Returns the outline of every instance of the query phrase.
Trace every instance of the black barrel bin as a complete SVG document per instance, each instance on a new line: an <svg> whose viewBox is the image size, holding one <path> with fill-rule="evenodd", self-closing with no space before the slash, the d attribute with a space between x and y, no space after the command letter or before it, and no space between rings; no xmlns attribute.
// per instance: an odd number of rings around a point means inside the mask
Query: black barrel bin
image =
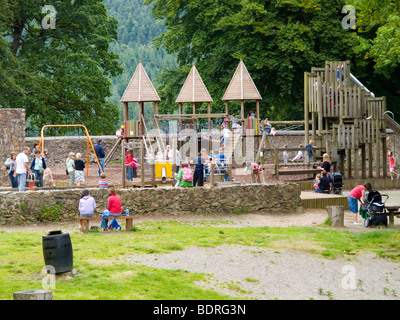
<svg viewBox="0 0 400 320"><path fill-rule="evenodd" d="M42 241L44 260L46 266L52 266L54 270L48 267L48 272L54 272L57 274L72 271L73 269L73 251L70 236L68 233L62 233L62 231L51 231L46 235L42 237Z"/></svg>

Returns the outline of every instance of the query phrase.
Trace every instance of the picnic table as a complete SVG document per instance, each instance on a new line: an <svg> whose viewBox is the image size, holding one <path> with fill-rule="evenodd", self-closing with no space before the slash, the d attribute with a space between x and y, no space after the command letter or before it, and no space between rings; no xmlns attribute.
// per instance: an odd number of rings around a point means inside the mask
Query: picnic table
<svg viewBox="0 0 400 320"><path fill-rule="evenodd" d="M400 204L394 204L390 205L385 205L385 209L387 210L387 214L389 217L389 225L392 226L394 225L394 216L399 216L400 214L400 210L399 212L400 206Z"/></svg>

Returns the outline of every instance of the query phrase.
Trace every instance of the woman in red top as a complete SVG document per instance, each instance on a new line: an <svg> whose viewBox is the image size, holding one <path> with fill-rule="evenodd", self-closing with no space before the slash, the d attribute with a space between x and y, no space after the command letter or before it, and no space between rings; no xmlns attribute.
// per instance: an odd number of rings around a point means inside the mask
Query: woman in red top
<svg viewBox="0 0 400 320"><path fill-rule="evenodd" d="M121 203L120 197L115 194L115 190L114 187L110 187L108 190L109 195L108 204L108 210L112 216L120 216L122 212Z"/></svg>
<svg viewBox="0 0 400 320"><path fill-rule="evenodd" d="M358 214L358 201L360 201L362 205L366 203L366 199L365 195L366 191L372 192L372 187L370 183L366 183L365 185L357 185L354 189L350 191L348 198L348 203L349 209L353 214L353 223L355 224L359 224L357 220Z"/></svg>

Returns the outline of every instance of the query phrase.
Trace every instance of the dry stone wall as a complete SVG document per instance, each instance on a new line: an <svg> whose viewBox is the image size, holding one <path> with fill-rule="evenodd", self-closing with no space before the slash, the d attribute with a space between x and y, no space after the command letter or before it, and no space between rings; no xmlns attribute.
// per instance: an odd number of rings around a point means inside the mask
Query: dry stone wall
<svg viewBox="0 0 400 320"><path fill-rule="evenodd" d="M218 213L234 213L239 214L264 210L271 212L292 212L301 209L300 186L295 183L284 183L280 184L257 184L225 186L209 188L171 188L117 189L117 193L121 198L124 211L128 206L132 215L171 215L195 213L199 214ZM82 189L68 189L66 190L48 190L17 192L3 192L0 196L0 225L7 225L31 224L42 220L47 221L54 219L61 221L71 220L78 215L78 205ZM99 214L106 208L108 196L107 189L93 188L89 190L96 201Z"/></svg>
<svg viewBox="0 0 400 320"><path fill-rule="evenodd" d="M7 158L11 156L9 155L14 152L17 154L22 151L25 144L25 109L20 109L0 108L0 148L1 152L0 159L0 185L9 182L9 178L8 174L3 165Z"/></svg>

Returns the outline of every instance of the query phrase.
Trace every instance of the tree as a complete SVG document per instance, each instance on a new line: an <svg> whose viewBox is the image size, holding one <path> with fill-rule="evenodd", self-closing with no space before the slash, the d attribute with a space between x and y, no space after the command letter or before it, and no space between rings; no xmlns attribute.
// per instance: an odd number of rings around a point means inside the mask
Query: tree
<svg viewBox="0 0 400 320"><path fill-rule="evenodd" d="M109 50L109 44L117 39L117 20L108 16L106 8L101 0L46 1L46 8L41 1L23 0L7 0L6 10L0 17L0 40L7 41L5 56L16 63L12 68L6 69L6 80L15 83L16 89L20 89L19 94L4 88L0 90L0 107L18 107L26 109L28 133L37 134L39 129L46 124L81 123L87 126L92 135L113 132L119 116L117 106L105 101L111 94L111 83L110 78L122 72L117 55ZM51 27L49 18L46 13L55 14L55 27ZM57 12L51 13L52 7Z"/></svg>
<svg viewBox="0 0 400 320"><path fill-rule="evenodd" d="M353 35L342 28L340 11L345 3L340 0L310 0L306 1L294 0L201 0L147 0L146 3L152 4L154 17L164 20L167 30L155 40L157 45L176 55L180 67L175 76L181 78L183 67L195 63L205 83L214 99L213 111L223 111L221 99L241 57L243 59L263 98L260 105L261 113L275 119L301 119L303 115L303 73L314 66L323 66L325 60L345 60L351 58L354 39ZM167 82L174 82L174 73L169 70L169 76L164 78L163 88L168 88ZM174 88L176 97L179 92L179 88ZM162 89L161 92L172 94Z"/></svg>

